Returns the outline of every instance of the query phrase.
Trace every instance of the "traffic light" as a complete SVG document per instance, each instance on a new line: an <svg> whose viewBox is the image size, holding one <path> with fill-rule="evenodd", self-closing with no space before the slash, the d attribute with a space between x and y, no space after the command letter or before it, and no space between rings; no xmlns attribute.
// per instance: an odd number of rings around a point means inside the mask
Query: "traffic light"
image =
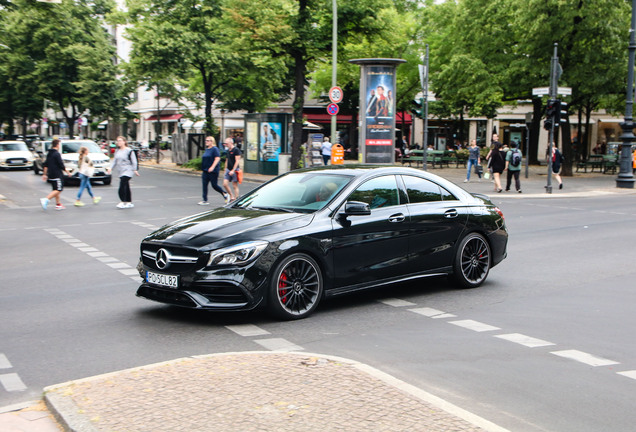
<svg viewBox="0 0 636 432"><path fill-rule="evenodd" d="M557 115L559 115L559 109L560 101L557 99L549 99L546 108L546 118L544 122L544 129L550 130L553 126L558 127Z"/></svg>
<svg viewBox="0 0 636 432"><path fill-rule="evenodd" d="M418 118L422 119L424 116L423 101L424 103L423 98L417 98L419 99L414 99L413 102L414 107L411 109L411 113Z"/></svg>
<svg viewBox="0 0 636 432"><path fill-rule="evenodd" d="M566 123L568 118L567 103L563 102L559 100L558 103L558 107L557 116L555 119L555 126L559 126L560 123Z"/></svg>

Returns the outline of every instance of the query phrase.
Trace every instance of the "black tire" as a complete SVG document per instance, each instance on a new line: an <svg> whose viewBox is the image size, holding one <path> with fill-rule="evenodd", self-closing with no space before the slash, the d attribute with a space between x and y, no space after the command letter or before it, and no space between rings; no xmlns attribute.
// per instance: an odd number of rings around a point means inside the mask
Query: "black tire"
<svg viewBox="0 0 636 432"><path fill-rule="evenodd" d="M268 304L271 314L286 320L295 320L307 317L316 309L323 295L323 277L319 266L309 255L298 253L284 258L276 267L270 282L269 300Z"/></svg>
<svg viewBox="0 0 636 432"><path fill-rule="evenodd" d="M480 286L487 278L491 264L491 252L489 244L483 236L477 233L471 233L462 239L457 250L454 262L452 278L462 288L474 288Z"/></svg>
<svg viewBox="0 0 636 432"><path fill-rule="evenodd" d="M112 180L113 179L105 179L104 181L103 179L103 184L106 185L110 185Z"/></svg>

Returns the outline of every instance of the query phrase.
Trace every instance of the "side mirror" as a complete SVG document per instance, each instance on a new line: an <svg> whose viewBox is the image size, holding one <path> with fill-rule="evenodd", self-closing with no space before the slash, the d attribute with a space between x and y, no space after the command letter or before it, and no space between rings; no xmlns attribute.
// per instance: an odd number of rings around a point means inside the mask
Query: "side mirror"
<svg viewBox="0 0 636 432"><path fill-rule="evenodd" d="M344 216L361 216L370 215L371 213L369 204L363 202L353 201L346 201L344 209Z"/></svg>

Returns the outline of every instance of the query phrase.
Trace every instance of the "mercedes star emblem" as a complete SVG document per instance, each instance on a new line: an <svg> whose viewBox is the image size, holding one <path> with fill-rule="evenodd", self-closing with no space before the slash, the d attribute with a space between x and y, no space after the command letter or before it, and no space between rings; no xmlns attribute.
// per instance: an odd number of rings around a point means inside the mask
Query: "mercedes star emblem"
<svg viewBox="0 0 636 432"><path fill-rule="evenodd" d="M168 266L170 262L169 255L168 251L162 248L157 253L155 260L157 267L162 270L168 267Z"/></svg>

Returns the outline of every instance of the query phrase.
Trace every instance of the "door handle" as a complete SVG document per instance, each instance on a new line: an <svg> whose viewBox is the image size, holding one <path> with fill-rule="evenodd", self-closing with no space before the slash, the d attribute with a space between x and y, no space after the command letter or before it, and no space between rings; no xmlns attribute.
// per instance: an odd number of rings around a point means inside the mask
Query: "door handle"
<svg viewBox="0 0 636 432"><path fill-rule="evenodd" d="M392 215L391 215L388 220L390 222L403 222L405 219L405 215L401 213L396 214Z"/></svg>
<svg viewBox="0 0 636 432"><path fill-rule="evenodd" d="M447 218L454 218L458 217L458 214L457 210L453 209L451 209L446 211L445 210L444 217Z"/></svg>

